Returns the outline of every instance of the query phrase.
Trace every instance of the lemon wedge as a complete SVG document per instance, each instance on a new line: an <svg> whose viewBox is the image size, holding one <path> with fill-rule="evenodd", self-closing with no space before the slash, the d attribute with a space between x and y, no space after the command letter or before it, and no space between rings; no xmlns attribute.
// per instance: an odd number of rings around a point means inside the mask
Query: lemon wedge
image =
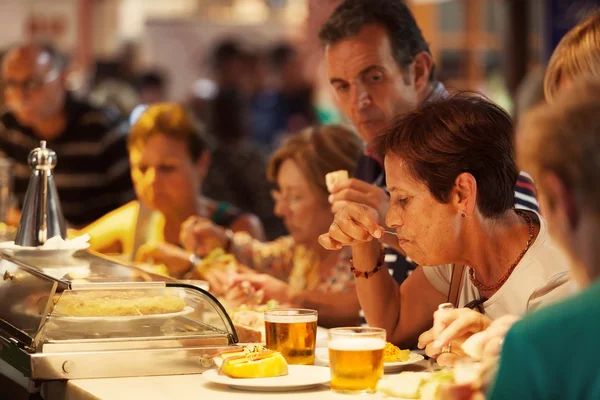
<svg viewBox="0 0 600 400"><path fill-rule="evenodd" d="M220 370L220 373L232 378L263 378L287 375L288 371L288 365L281 353L268 350L260 353L254 353L237 356L228 357L224 360Z"/></svg>

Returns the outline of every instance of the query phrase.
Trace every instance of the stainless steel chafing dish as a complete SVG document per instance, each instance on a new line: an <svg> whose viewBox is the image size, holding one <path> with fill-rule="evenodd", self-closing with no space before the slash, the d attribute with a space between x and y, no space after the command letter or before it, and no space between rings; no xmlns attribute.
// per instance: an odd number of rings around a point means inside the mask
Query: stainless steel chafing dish
<svg viewBox="0 0 600 400"><path fill-rule="evenodd" d="M201 372L211 365L211 356L238 342L232 322L221 304L209 293L204 290L124 265L88 251L81 251L65 257L43 257L27 254L16 254L4 249L0 254L0 363L0 374L34 393L42 380L159 375L196 373ZM80 292L92 290L117 291L146 291L150 294L174 294L184 299L185 307L182 311L165 314L124 317L71 317L59 315L61 301Z"/></svg>

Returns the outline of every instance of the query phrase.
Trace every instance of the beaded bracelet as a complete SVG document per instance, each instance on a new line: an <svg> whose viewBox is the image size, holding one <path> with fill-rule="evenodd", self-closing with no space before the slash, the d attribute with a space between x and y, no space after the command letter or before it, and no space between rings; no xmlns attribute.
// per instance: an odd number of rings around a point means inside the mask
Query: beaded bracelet
<svg viewBox="0 0 600 400"><path fill-rule="evenodd" d="M360 278L363 277L367 279L372 276L380 270L384 263L385 257L385 250L383 246L381 246L380 255L377 263L373 270L369 271L361 271L357 270L354 266L353 258L350 259L350 269L356 278Z"/></svg>

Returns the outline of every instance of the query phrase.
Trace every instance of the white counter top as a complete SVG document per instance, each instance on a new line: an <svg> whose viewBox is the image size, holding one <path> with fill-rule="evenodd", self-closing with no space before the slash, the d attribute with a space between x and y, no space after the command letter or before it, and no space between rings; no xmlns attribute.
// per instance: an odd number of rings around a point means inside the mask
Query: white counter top
<svg viewBox="0 0 600 400"><path fill-rule="evenodd" d="M348 399L353 396L336 394L330 390L328 386L322 386L304 391L288 392L253 392L239 390L208 382L200 375L176 375L169 376L76 380L46 383L43 392L44 400L127 400L140 399L147 400L180 399L184 400L190 398L212 400L245 399L274 399L283 398L287 400L309 400ZM407 368L407 370L425 370L429 364L427 360ZM382 398L378 395L366 396L375 399Z"/></svg>

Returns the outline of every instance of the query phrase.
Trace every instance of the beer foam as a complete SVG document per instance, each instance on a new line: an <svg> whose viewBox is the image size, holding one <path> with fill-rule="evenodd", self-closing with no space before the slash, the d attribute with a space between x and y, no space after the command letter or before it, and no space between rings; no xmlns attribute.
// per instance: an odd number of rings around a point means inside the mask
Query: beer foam
<svg viewBox="0 0 600 400"><path fill-rule="evenodd" d="M265 322L276 323L309 323L318 321L317 315L265 315Z"/></svg>
<svg viewBox="0 0 600 400"><path fill-rule="evenodd" d="M330 339L328 343L328 347L333 350L352 351L366 351L377 350L385 348L386 342L384 339L376 338L362 338L358 337L354 338L349 338L345 337L343 338L336 338Z"/></svg>

